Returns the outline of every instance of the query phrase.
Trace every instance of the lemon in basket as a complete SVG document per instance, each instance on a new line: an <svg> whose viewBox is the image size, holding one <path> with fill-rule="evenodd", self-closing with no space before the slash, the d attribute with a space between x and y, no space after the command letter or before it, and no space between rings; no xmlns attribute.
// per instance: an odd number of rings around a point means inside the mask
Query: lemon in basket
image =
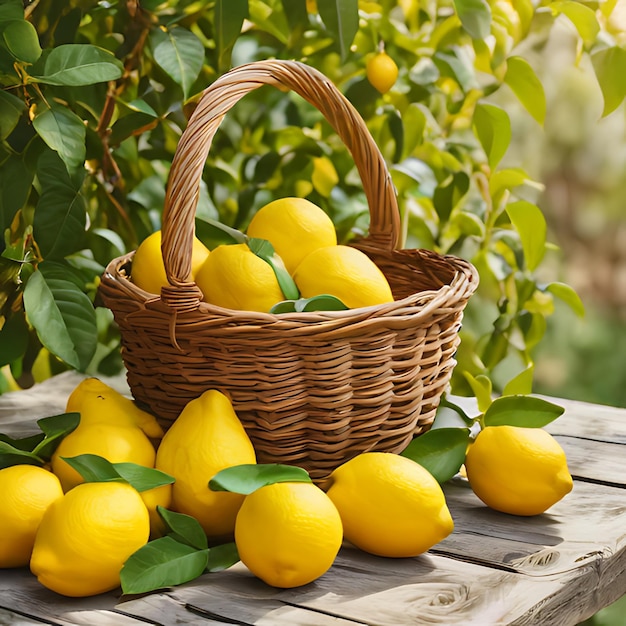
<svg viewBox="0 0 626 626"><path fill-rule="evenodd" d="M255 254L245 243L220 245L213 250L199 270L196 276L196 283L203 293L205 301L215 305L231 309L252 311L267 312L278 302L282 301L284 297L273 269L267 262Z"/></svg>
<svg viewBox="0 0 626 626"><path fill-rule="evenodd" d="M303 198L293 197L285 197L271 202L265 205L256 212L249 224L246 232L249 237L264 239L269 241L283 261L289 273L293 273L301 261L310 253L318 248L337 244L337 238L334 224L328 215L319 207L313 203Z"/></svg>
<svg viewBox="0 0 626 626"><path fill-rule="evenodd" d="M195 517L201 524L207 536L215 538L231 535L234 529L236 516L244 498L242 494L210 490L208 486L210 479L222 469L235 465L256 463L255 451L227 396L212 388L188 403L165 435L158 449L155 467L176 478L172 488L172 510Z"/></svg>
<svg viewBox="0 0 626 626"><path fill-rule="evenodd" d="M166 275L161 250L161 231L159 230L150 235L140 243L132 259L131 278L132 282L142 289L150 293L160 294L161 287L169 285ZM209 254L209 251L199 239L194 237L192 251L191 274L192 279Z"/></svg>
<svg viewBox="0 0 626 626"><path fill-rule="evenodd" d="M81 484L51 504L44 515L36 536L29 568L42 585L64 596L79 597L95 595L114 589L120 585L120 572L124 563L134 552L147 543L149 536L149 513L139 493L126 482L92 482Z"/></svg>
<svg viewBox="0 0 626 626"><path fill-rule="evenodd" d="M362 550L375 555L389 557L411 557L421 554L448 536L453 531L453 522L440 485L430 473L416 462L393 453L371 452L361 454L346 462L334 470L328 479L327 494L337 507L343 523L345 539Z"/></svg>
<svg viewBox="0 0 626 626"><path fill-rule="evenodd" d="M468 449L465 464L468 481L475 494L489 507L505 513L523 516L537 515L544 512L570 492L574 484L568 469L566 455L559 443L546 431L540 428L533 428L502 425L484 427Z"/></svg>
<svg viewBox="0 0 626 626"><path fill-rule="evenodd" d="M393 297L388 281L382 272L366 254L355 248L343 245L336 245L317 249L305 257L296 270L293 276L303 298L309 298L323 294L328 294L340 299L349 309L376 305L393 301Z"/></svg>
<svg viewBox="0 0 626 626"><path fill-rule="evenodd" d="M309 583L321 576L330 568L341 546L343 534L341 519L335 506L325 493L313 483L284 482L271 484L260 488L246 496L236 519L235 542L242 562L259 578L270 585L282 588L291 588Z"/></svg>
<svg viewBox="0 0 626 626"><path fill-rule="evenodd" d="M20 464L0 469L0 492L2 496L2 504L0 511L0 569L27 566L31 556L36 534L46 509L56 500L63 496L61 485L57 477L48 470L34 465Z"/></svg>

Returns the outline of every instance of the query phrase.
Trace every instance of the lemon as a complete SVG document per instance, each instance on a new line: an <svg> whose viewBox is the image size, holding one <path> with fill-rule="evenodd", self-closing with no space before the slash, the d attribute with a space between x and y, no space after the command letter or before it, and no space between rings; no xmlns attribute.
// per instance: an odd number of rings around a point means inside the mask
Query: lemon
<svg viewBox="0 0 626 626"><path fill-rule="evenodd" d="M166 509L170 508L172 500L172 484L167 484L140 492L141 497L148 510L150 522L150 538L157 538L163 536L166 528L164 523L157 510L157 505Z"/></svg>
<svg viewBox="0 0 626 626"><path fill-rule="evenodd" d="M51 504L44 515L37 533L30 563L31 570L41 584L55 592L66 596L79 597L94 595L115 589L120 583L120 571L127 558L148 541L149 533L149 518L148 511L139 493L128 484L120 482L94 482L81 484Z"/></svg>
<svg viewBox="0 0 626 626"><path fill-rule="evenodd" d="M95 377L90 377L81 381L74 389L68 398L66 406L66 412L80 412L81 425L98 423L113 424L121 426L138 427L150 438L159 439L163 436L163 430L154 416L142 410L131 400Z"/></svg>
<svg viewBox="0 0 626 626"><path fill-rule="evenodd" d="M283 261L289 273L293 274L300 262L310 253L318 248L337 244L337 238L335 228L331 219L321 208L304 198L287 197L273 201L259 209L252 218L246 232L249 237L265 239L269 241Z"/></svg>
<svg viewBox="0 0 626 626"><path fill-rule="evenodd" d="M132 282L142 289L150 293L160 294L161 287L169 285L165 271L161 249L161 230L151 234L140 243L132 259L131 278ZM209 255L209 251L199 239L194 237L192 250L191 271L191 278L193 279L198 269Z"/></svg>
<svg viewBox="0 0 626 626"><path fill-rule="evenodd" d="M57 477L47 470L37 466L20 464L0 470L0 492L2 496L2 505L0 509L0 568L14 568L28 565L33 547L36 533L46 509L56 500L63 496L61 485Z"/></svg>
<svg viewBox="0 0 626 626"><path fill-rule="evenodd" d="M489 507L502 512L522 516L536 515L544 512L570 492L573 486L572 478L568 470L565 452L556 440L546 431L540 428L528 428L503 425L499 426L488 426L481 430L467 452L465 464L468 481L475 494Z"/></svg>
<svg viewBox="0 0 626 626"><path fill-rule="evenodd" d="M51 469L61 482L65 493L84 481L81 475L66 462L63 457L69 458L84 454L93 454L103 457L112 463L131 462L147 467L153 467L156 456L156 451L151 441L140 428L98 423L89 425L80 425L63 439L51 457Z"/></svg>
<svg viewBox="0 0 626 626"><path fill-rule="evenodd" d="M329 294L338 298L349 308L365 307L393 301L393 296L388 282L383 273L366 254L355 248L343 245L320 248L312 252L301 262L293 276L303 298L308 298L322 294Z"/></svg>
<svg viewBox="0 0 626 626"><path fill-rule="evenodd" d="M440 485L427 470L410 459L392 453L370 452L360 454L335 469L329 478L328 496L335 504L341 516L346 540L362 550L372 554L388 557L411 557L423 553L442 540L452 532L454 525Z"/></svg>
<svg viewBox="0 0 626 626"><path fill-rule="evenodd" d="M370 57L367 62L366 67L366 75L369 82L382 94L388 92L397 80L398 74L398 67L393 59L386 53L386 52L382 51Z"/></svg>
<svg viewBox="0 0 626 626"><path fill-rule="evenodd" d="M203 293L205 301L215 305L231 309L266 312L270 310L274 304L285 299L282 292L273 269L268 263L253 253L246 244L229 244L219 246L213 250L196 275L196 283Z"/></svg>
<svg viewBox="0 0 626 626"><path fill-rule="evenodd" d="M218 390L208 390L199 397L189 402L164 436L157 451L156 468L165 472L176 479L172 487L172 510L193 516L200 522L207 536L217 538L232 535L237 513L245 496L235 493L211 491L208 486L209 480L220 470L237 464L251 464L256 462L254 449L228 398Z"/></svg>
<svg viewBox="0 0 626 626"><path fill-rule="evenodd" d="M304 585L320 577L331 567L342 543L342 524L338 511L326 494L318 487L311 483L286 483L273 484L262 487L246 497L237 516L235 530L235 541L241 560L253 574L268 584L279 588L289 588Z"/></svg>

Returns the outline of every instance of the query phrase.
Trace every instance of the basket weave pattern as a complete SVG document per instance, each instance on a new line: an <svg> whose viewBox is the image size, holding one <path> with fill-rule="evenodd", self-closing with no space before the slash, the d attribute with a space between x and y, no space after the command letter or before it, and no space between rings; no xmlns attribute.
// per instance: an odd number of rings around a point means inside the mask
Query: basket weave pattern
<svg viewBox="0 0 626 626"><path fill-rule="evenodd" d="M385 162L359 114L330 81L314 69L293 61L262 61L233 69L205 90L181 138L171 168L163 218L162 252L169 284L158 296L141 290L130 281L133 253L114 259L105 270L100 287L100 298L113 312L120 330L129 386L136 400L154 413L166 429L174 421L186 403L211 387L228 394L256 449L259 462L289 463L304 467L319 481L338 465L361 452L373 450L400 452L411 439L428 428L451 375L463 310L479 281L475 269L466 261L428 251L395 249L400 228L397 200ZM370 210L370 235L354 244L369 255L388 278L395 302L355 310L280 314L234 311L205 303L197 286L189 280L195 213L203 169L214 135L227 111L247 93L265 84L293 90L320 110L349 149L360 174Z"/></svg>

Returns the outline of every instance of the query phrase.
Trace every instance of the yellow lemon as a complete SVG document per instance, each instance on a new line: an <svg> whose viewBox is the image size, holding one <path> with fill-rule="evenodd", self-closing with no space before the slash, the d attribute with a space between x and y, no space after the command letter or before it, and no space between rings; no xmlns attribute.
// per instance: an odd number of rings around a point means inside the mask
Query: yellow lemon
<svg viewBox="0 0 626 626"><path fill-rule="evenodd" d="M66 404L66 412L80 412L81 425L100 423L140 428L149 437L155 439L162 438L163 430L154 416L142 410L130 399L121 394L95 377L85 379L78 384L71 393Z"/></svg>
<svg viewBox="0 0 626 626"><path fill-rule="evenodd" d="M292 274L302 260L310 253L318 248L337 244L337 238L335 228L331 219L321 208L304 198L288 197L273 201L259 209L253 217L246 231L248 236L268 240L273 245L274 249L283 261L287 270Z"/></svg>
<svg viewBox="0 0 626 626"><path fill-rule="evenodd" d="M80 485L52 504L45 513L37 534L30 563L31 570L42 585L62 595L76 597L95 595L114 589L120 585L120 571L127 558L145 544L149 537L149 516L145 505L138 492L129 485L121 482L93 482Z"/></svg>
<svg viewBox="0 0 626 626"><path fill-rule="evenodd" d="M398 67L395 62L386 52L382 51L377 53L369 58L366 65L366 75L369 82L382 94L388 92L395 83L398 76Z"/></svg>
<svg viewBox="0 0 626 626"><path fill-rule="evenodd" d="M0 494L2 494L2 504L0 508L0 568L14 568L28 565L39 525L46 510L53 502L63 496L61 485L57 477L49 471L37 466L20 464L0 470Z"/></svg>
<svg viewBox="0 0 626 626"><path fill-rule="evenodd" d="M372 554L388 557L412 557L425 552L450 534L454 525L440 485L428 471L410 459L391 453L372 452L360 454L334 470L329 478L328 495L339 511L343 524L345 538L357 547Z"/></svg>
<svg viewBox="0 0 626 626"><path fill-rule="evenodd" d="M161 250L161 231L159 230L150 235L140 243L132 258L131 278L132 282L149 293L160 294L161 287L169 285L165 271ZM192 280L199 268L209 255L209 251L199 239L194 237L192 250L191 273Z"/></svg>
<svg viewBox="0 0 626 626"><path fill-rule="evenodd" d="M140 495L149 512L150 524L150 538L157 538L165 535L165 525L157 510L157 505L166 509L170 508L172 500L172 484L167 484L140 492Z"/></svg>
<svg viewBox="0 0 626 626"><path fill-rule="evenodd" d="M318 487L311 483L275 483L258 489L246 497L237 517L235 531L235 541L241 560L253 574L268 584L279 588L289 588L304 585L320 577L331 567L342 543L342 524L338 511L326 494Z"/></svg>
<svg viewBox="0 0 626 626"><path fill-rule="evenodd" d="M528 428L504 425L484 427L479 433L467 452L465 464L468 481L475 494L489 507L502 512L522 516L536 515L544 512L570 492L573 486L572 478L568 470L565 452L556 440L546 431L540 428Z"/></svg>
<svg viewBox="0 0 626 626"><path fill-rule="evenodd" d="M60 480L65 493L84 481L81 475L66 462L62 457L72 457L84 454L100 455L112 463L131 462L147 467L153 467L156 456L155 448L150 440L141 429L137 427L103 423L87 424L80 423L78 427L63 439L51 457L51 464L52 470Z"/></svg>
<svg viewBox="0 0 626 626"><path fill-rule="evenodd" d="M393 301L393 296L388 282L383 273L366 254L355 248L343 245L337 245L317 249L308 255L299 265L293 276L303 298L308 298L322 294L329 294L338 298L349 308L365 307Z"/></svg>
<svg viewBox="0 0 626 626"><path fill-rule="evenodd" d="M246 244L219 245L211 253L196 275L196 283L203 293L205 300L212 304L230 309L267 312L278 302L285 299L273 269L268 263L253 253Z"/></svg>
<svg viewBox="0 0 626 626"><path fill-rule="evenodd" d="M212 491L208 486L209 480L222 469L239 464L251 464L256 462L254 449L228 398L218 390L209 390L188 403L163 438L157 452L156 468L176 478L172 488L172 510L192 516L198 520L209 537L216 538L232 535L237 513L245 496L236 493Z"/></svg>

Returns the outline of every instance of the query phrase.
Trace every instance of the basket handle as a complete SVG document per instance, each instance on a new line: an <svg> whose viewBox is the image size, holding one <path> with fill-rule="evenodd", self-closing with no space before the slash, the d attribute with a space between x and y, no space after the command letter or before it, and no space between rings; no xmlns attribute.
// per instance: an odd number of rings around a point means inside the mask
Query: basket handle
<svg viewBox="0 0 626 626"><path fill-rule="evenodd" d="M172 162L163 213L162 236L162 251L166 275L171 286L162 292L171 303L176 288L189 285L193 239L195 232L194 223L202 173L213 138L226 113L246 94L266 84L291 89L317 108L331 124L351 153L361 178L370 213L370 228L368 240L375 248L392 249L396 247L400 231L399 214L395 189L382 155L360 115L338 89L320 72L300 62L277 60L267 60L243 65L233 69L219 78L204 91L180 139Z"/></svg>

